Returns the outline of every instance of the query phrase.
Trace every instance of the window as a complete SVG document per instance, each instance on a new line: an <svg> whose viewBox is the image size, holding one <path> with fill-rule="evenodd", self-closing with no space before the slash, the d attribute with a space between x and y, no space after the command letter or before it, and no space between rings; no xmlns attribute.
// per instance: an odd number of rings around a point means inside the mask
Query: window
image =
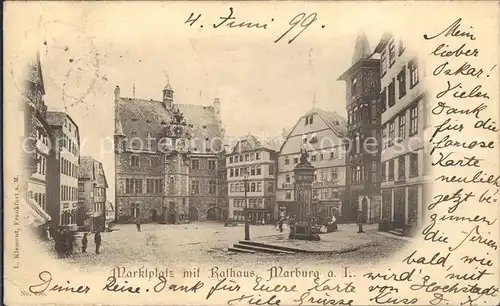
<svg viewBox="0 0 500 306"><path fill-rule="evenodd" d="M244 157L245 156L241 155L239 157L239 162L243 162Z"/></svg>
<svg viewBox="0 0 500 306"><path fill-rule="evenodd" d="M371 169L372 173L371 179L372 183L374 183L378 181L378 171L377 166L378 168L378 164L375 160L374 162L373 160Z"/></svg>
<svg viewBox="0 0 500 306"><path fill-rule="evenodd" d="M256 166L256 175L261 175L261 166Z"/></svg>
<svg viewBox="0 0 500 306"><path fill-rule="evenodd" d="M229 177L233 177L234 175L234 170L233 169L229 169Z"/></svg>
<svg viewBox="0 0 500 306"><path fill-rule="evenodd" d="M410 108L410 136L412 136L418 133L418 104Z"/></svg>
<svg viewBox="0 0 500 306"><path fill-rule="evenodd" d="M260 160L261 158L260 154L258 151L256 154L256 160Z"/></svg>
<svg viewBox="0 0 500 306"><path fill-rule="evenodd" d="M216 184L215 180L210 180L209 182L209 186L208 193L211 194L215 194L216 192Z"/></svg>
<svg viewBox="0 0 500 306"><path fill-rule="evenodd" d="M401 40L399 40L399 49L398 47L399 51L398 54L400 57L405 50L405 45L403 41Z"/></svg>
<svg viewBox="0 0 500 306"><path fill-rule="evenodd" d="M317 157L316 159L316 154L315 153L311 155L311 161L316 161Z"/></svg>
<svg viewBox="0 0 500 306"><path fill-rule="evenodd" d="M394 78L390 84L389 83L388 90L388 106L389 108L395 105L396 98L395 87L395 82Z"/></svg>
<svg viewBox="0 0 500 306"><path fill-rule="evenodd" d="M388 147L389 147L393 146L395 137L394 122L395 121L393 121L389 123L388 132Z"/></svg>
<svg viewBox="0 0 500 306"><path fill-rule="evenodd" d="M399 128L399 141L402 141L405 137L405 132L406 118L406 114L404 113L401 115L400 115L398 119L399 123L398 130Z"/></svg>
<svg viewBox="0 0 500 306"><path fill-rule="evenodd" d="M255 160L255 153L251 153L250 156L250 160L253 161Z"/></svg>
<svg viewBox="0 0 500 306"><path fill-rule="evenodd" d="M381 54L380 64L381 66L381 74L383 77L387 71L387 65L386 56L386 52L384 49Z"/></svg>
<svg viewBox="0 0 500 306"><path fill-rule="evenodd" d="M135 219L136 218L140 217L140 204L131 204L131 217Z"/></svg>
<svg viewBox="0 0 500 306"><path fill-rule="evenodd" d="M269 169L268 167L269 171L269 175L274 175L274 166L273 165L269 165Z"/></svg>
<svg viewBox="0 0 500 306"><path fill-rule="evenodd" d="M84 184L83 182L79 182L78 185L78 190L79 192L83 192L85 191L84 188Z"/></svg>
<svg viewBox="0 0 500 306"><path fill-rule="evenodd" d="M262 183L260 182L258 182L256 186L256 190L257 192L261 192L262 190Z"/></svg>
<svg viewBox="0 0 500 306"><path fill-rule="evenodd" d="M291 200L291 191L286 191L285 194L285 199L289 200L290 198Z"/></svg>
<svg viewBox="0 0 500 306"><path fill-rule="evenodd" d="M393 181L394 179L394 159L393 159L389 161L389 168L388 179L389 181Z"/></svg>
<svg viewBox="0 0 500 306"><path fill-rule="evenodd" d="M388 142L387 135L387 125L384 125L382 128L382 149L385 149L387 146L387 140Z"/></svg>
<svg viewBox="0 0 500 306"><path fill-rule="evenodd" d="M150 157L150 165L151 167L159 165L158 164L158 157L154 156Z"/></svg>
<svg viewBox="0 0 500 306"><path fill-rule="evenodd" d="M235 168L235 175L233 176L238 177L239 175L239 168Z"/></svg>
<svg viewBox="0 0 500 306"><path fill-rule="evenodd" d="M198 170L199 168L199 160L197 159L192 159L191 162L191 169Z"/></svg>
<svg viewBox="0 0 500 306"><path fill-rule="evenodd" d="M285 179L286 183L290 183L290 175L288 174L286 174Z"/></svg>
<svg viewBox="0 0 500 306"><path fill-rule="evenodd" d="M233 156L229 157L229 163L233 163L233 157L231 157Z"/></svg>
<svg viewBox="0 0 500 306"><path fill-rule="evenodd" d="M406 93L406 68L404 65L401 70L397 77L398 83L399 98L402 98Z"/></svg>
<svg viewBox="0 0 500 306"><path fill-rule="evenodd" d="M216 161L214 160L209 160L208 162L208 166L210 170L215 170L216 168Z"/></svg>
<svg viewBox="0 0 500 306"><path fill-rule="evenodd" d="M381 181L384 182L386 181L386 162L383 162L381 165Z"/></svg>
<svg viewBox="0 0 500 306"><path fill-rule="evenodd" d="M145 192L150 193L154 193L154 179L147 179L147 191Z"/></svg>
<svg viewBox="0 0 500 306"><path fill-rule="evenodd" d="M230 186L230 192L234 192L234 184L231 183Z"/></svg>
<svg viewBox="0 0 500 306"><path fill-rule="evenodd" d="M249 154L245 154L245 161L249 161Z"/></svg>
<svg viewBox="0 0 500 306"><path fill-rule="evenodd" d="M398 179L404 179L405 177L405 156L402 156L398 157Z"/></svg>
<svg viewBox="0 0 500 306"><path fill-rule="evenodd" d="M396 53L395 52L395 43L394 38L392 38L389 43L389 67L393 67L392 66L395 62Z"/></svg>
<svg viewBox="0 0 500 306"><path fill-rule="evenodd" d="M142 179L126 179L126 193L129 194L133 194L133 193L137 194L141 194L142 192Z"/></svg>
<svg viewBox="0 0 500 306"><path fill-rule="evenodd" d="M299 158L298 157L294 157L294 164L298 164Z"/></svg>
<svg viewBox="0 0 500 306"><path fill-rule="evenodd" d="M384 89L380 94L380 111L381 113L385 112L387 105L387 91L385 87Z"/></svg>
<svg viewBox="0 0 500 306"><path fill-rule="evenodd" d="M256 184L255 183L251 183L251 187L250 190L251 192L255 192L256 190Z"/></svg>
<svg viewBox="0 0 500 306"><path fill-rule="evenodd" d="M351 82L351 94L353 101L356 98L357 94L358 85L357 82L357 78L353 78Z"/></svg>
<svg viewBox="0 0 500 306"><path fill-rule="evenodd" d="M411 153L410 154L410 177L414 177L418 176L418 154L414 152L413 152Z"/></svg>
<svg viewBox="0 0 500 306"><path fill-rule="evenodd" d="M131 155L131 166L139 166L139 156L135 155Z"/></svg>
<svg viewBox="0 0 500 306"><path fill-rule="evenodd" d="M338 168L332 168L331 170L331 174L332 180L337 180L338 178Z"/></svg>
<svg viewBox="0 0 500 306"><path fill-rule="evenodd" d="M199 194L200 192L200 185L199 181L195 180L193 180L191 184L192 192L192 194Z"/></svg>
<svg viewBox="0 0 500 306"><path fill-rule="evenodd" d="M252 176L256 175L255 174L255 167L253 166L249 169L251 169L250 174Z"/></svg>
<svg viewBox="0 0 500 306"><path fill-rule="evenodd" d="M285 159L284 163L285 161L285 165L288 165L289 163L289 158L290 157L286 156Z"/></svg>
<svg viewBox="0 0 500 306"><path fill-rule="evenodd" d="M268 192L274 192L274 185L272 181L269 181L268 184L268 189L267 187Z"/></svg>
<svg viewBox="0 0 500 306"><path fill-rule="evenodd" d="M418 65L416 61L417 60L413 60L409 62L408 66L410 74L410 88L412 88L416 85L418 84L419 80L418 69Z"/></svg>

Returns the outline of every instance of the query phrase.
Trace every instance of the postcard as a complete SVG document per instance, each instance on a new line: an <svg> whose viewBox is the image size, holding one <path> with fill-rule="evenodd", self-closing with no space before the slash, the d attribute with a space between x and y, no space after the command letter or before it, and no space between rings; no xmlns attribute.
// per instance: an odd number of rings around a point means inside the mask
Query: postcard
<svg viewBox="0 0 500 306"><path fill-rule="evenodd" d="M425 2L385 1L292 2L98 1L5 2L4 7L3 184L4 188L4 303L8 305L254 305L258 306L371 305L499 305L498 200L500 196L499 137L499 32L498 1Z"/></svg>

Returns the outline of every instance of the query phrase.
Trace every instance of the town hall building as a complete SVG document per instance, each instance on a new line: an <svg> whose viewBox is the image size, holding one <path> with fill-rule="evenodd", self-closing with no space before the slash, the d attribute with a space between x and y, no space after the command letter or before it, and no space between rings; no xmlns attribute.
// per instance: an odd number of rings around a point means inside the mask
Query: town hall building
<svg viewBox="0 0 500 306"><path fill-rule="evenodd" d="M163 90L163 97L161 101L122 97L118 85L115 89L115 140L116 218L117 222L150 222L173 223L210 219L222 215L217 205L218 197L218 169L223 133L220 115L220 101L216 98L211 106L180 104L174 102L174 92L168 83Z"/></svg>

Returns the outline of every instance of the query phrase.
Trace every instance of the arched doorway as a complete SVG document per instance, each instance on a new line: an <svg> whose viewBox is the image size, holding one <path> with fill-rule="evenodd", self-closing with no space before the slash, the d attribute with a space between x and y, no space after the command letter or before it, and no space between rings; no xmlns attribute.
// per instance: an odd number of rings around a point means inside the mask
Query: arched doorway
<svg viewBox="0 0 500 306"><path fill-rule="evenodd" d="M188 217L189 221L198 221L198 210L195 206L191 206L190 204L189 208L189 212Z"/></svg>
<svg viewBox="0 0 500 306"><path fill-rule="evenodd" d="M367 220L366 221L368 209L368 201L365 196L361 202L362 206L362 211L363 219L365 222L369 220Z"/></svg>
<svg viewBox="0 0 500 306"><path fill-rule="evenodd" d="M207 220L212 221L216 221L217 219L217 209L214 207L212 207L207 210Z"/></svg>
<svg viewBox="0 0 500 306"><path fill-rule="evenodd" d="M158 218L158 214L156 209L151 209L149 212L149 220L152 222L156 222Z"/></svg>

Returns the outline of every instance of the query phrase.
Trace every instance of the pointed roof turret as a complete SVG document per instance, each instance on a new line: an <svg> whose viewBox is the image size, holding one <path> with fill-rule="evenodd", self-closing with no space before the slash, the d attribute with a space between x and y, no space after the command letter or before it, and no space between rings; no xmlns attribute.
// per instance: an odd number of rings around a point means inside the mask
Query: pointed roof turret
<svg viewBox="0 0 500 306"><path fill-rule="evenodd" d="M173 91L171 86L169 82L168 82L164 89L164 91Z"/></svg>
<svg viewBox="0 0 500 306"><path fill-rule="evenodd" d="M352 60L352 65L356 64L359 60L369 58L371 55L371 53L368 40L366 34L367 33L361 32L358 36L355 43L354 52Z"/></svg>

